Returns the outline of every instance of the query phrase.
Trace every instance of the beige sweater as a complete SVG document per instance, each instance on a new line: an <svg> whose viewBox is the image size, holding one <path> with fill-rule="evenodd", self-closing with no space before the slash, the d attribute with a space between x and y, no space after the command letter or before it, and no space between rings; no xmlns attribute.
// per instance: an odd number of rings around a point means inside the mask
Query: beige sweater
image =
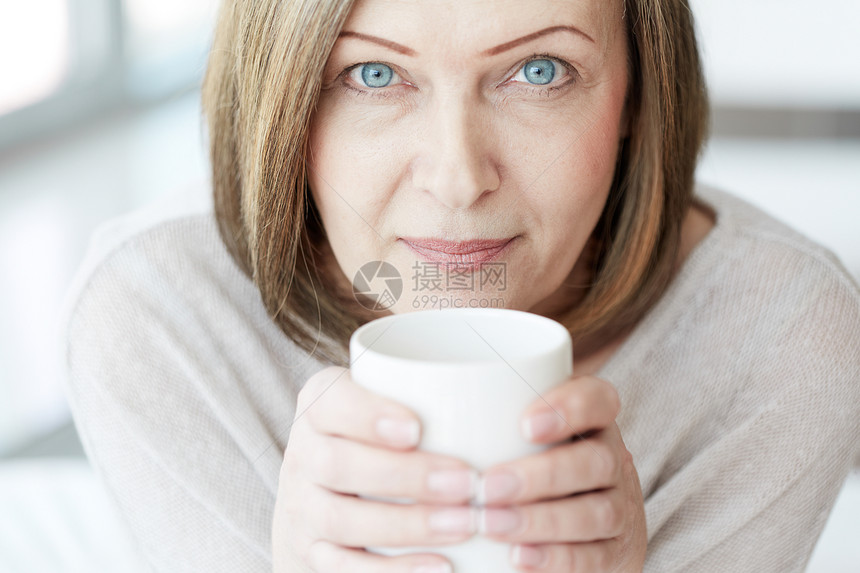
<svg viewBox="0 0 860 573"><path fill-rule="evenodd" d="M597 375L617 386L624 406L617 421L635 461L645 499L649 546L645 572L802 572L860 444L860 290L832 253L730 194L700 186L696 193L717 212L717 225L694 250L666 294ZM68 298L63 349L69 372L68 393L85 449L145 560L157 571L255 572L271 570L270 530L280 467L299 387L323 365L296 348L268 318L254 285L242 274L222 247L208 200L177 207L178 198L106 225L94 238L89 255Z"/></svg>

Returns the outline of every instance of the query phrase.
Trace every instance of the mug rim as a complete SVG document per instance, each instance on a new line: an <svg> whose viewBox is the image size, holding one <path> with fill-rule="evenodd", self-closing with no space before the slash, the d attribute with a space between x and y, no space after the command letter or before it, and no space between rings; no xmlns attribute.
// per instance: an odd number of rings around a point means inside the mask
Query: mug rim
<svg viewBox="0 0 860 573"><path fill-rule="evenodd" d="M496 359L440 360L409 357L372 348L373 342L368 343L367 337L393 321L424 321L444 315L459 314L464 315L464 319L469 316L496 317L520 321L526 320L552 335L551 339L537 351L525 352L510 360L531 360L547 356L567 347L571 347L571 339L569 331L559 322L535 313L512 309L458 308L460 309L422 310L390 315L373 320L357 328L350 337L350 365L360 357L368 354L389 361L408 363L419 363L425 366L445 367L451 365L462 367L471 365L484 366L500 362ZM508 362L503 356L501 361Z"/></svg>

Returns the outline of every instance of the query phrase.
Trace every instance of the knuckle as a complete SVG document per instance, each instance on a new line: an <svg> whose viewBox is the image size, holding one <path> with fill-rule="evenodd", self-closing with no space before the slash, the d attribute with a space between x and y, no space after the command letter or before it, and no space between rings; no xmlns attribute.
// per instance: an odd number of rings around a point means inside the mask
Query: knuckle
<svg viewBox="0 0 860 573"><path fill-rule="evenodd" d="M304 548L300 551L299 556L302 561L312 568L313 571L320 571L325 569L327 562L326 552L327 554L326 542L318 539L311 542L307 548Z"/></svg>
<svg viewBox="0 0 860 573"><path fill-rule="evenodd" d="M286 524L291 524L297 520L295 515L303 509L299 501L299 496L293 494L291 488L283 489L283 495L279 494L276 503L276 511L280 512Z"/></svg>
<svg viewBox="0 0 860 573"><path fill-rule="evenodd" d="M635 469L634 462L633 454L624 446L622 448L622 452L621 469L626 470L631 470Z"/></svg>
<svg viewBox="0 0 860 573"><path fill-rule="evenodd" d="M373 494L397 497L413 497L417 493L412 485L415 481L413 475L417 469L413 467L407 467L399 465L389 452L374 453L372 458L361 457L362 461L354 463L355 469L351 471L342 468L343 476L349 476L354 482L357 490L361 484L362 492L369 495Z"/></svg>
<svg viewBox="0 0 860 573"><path fill-rule="evenodd" d="M333 366L329 366L322 369L310 376L300 390L297 396L297 413L306 410L322 393L332 382L343 374L344 368ZM313 418L313 407L305 415L309 416L312 422Z"/></svg>
<svg viewBox="0 0 860 573"><path fill-rule="evenodd" d="M560 478L562 473L570 475L569 471L558 471L557 464L553 463L553 454L552 450L548 450L535 457L533 467L526 468L518 473L522 483L521 492L527 496L544 495L542 494L552 495L564 488ZM566 462L571 457L565 457Z"/></svg>
<svg viewBox="0 0 860 573"><path fill-rule="evenodd" d="M309 380L298 393L296 402L296 406L294 414L294 425L303 424L308 424L315 428L315 417L313 412L313 408L308 407L313 403L314 397L316 393L310 380Z"/></svg>
<svg viewBox="0 0 860 573"><path fill-rule="evenodd" d="M601 546L596 552L595 558L596 570L604 572L611 572L616 565L615 560L616 553L612 552Z"/></svg>
<svg viewBox="0 0 860 573"><path fill-rule="evenodd" d="M447 495L431 489L429 476L436 471L454 469L439 462L434 454L417 451L411 452L382 452L379 463L374 466L372 481L376 484L380 491L385 491L394 496L412 498L417 500L443 498Z"/></svg>
<svg viewBox="0 0 860 573"><path fill-rule="evenodd" d="M600 530L611 537L615 535L620 524L621 512L615 506L611 498L607 495L600 495L597 510L597 519Z"/></svg>
<svg viewBox="0 0 860 573"><path fill-rule="evenodd" d="M611 537L616 537L623 534L628 520L627 518L629 514L627 510L627 504L622 500L620 499L612 504L613 510L613 527L611 533Z"/></svg>
<svg viewBox="0 0 860 573"><path fill-rule="evenodd" d="M298 465L299 458L295 455L294 448L287 447L284 452L279 474L279 484L289 483L296 472Z"/></svg>
<svg viewBox="0 0 860 573"><path fill-rule="evenodd" d="M341 376L345 369L345 368L337 366L327 366L316 373L314 376L316 379L324 381L330 381L333 377Z"/></svg>
<svg viewBox="0 0 860 573"><path fill-rule="evenodd" d="M308 513L315 505L317 497L316 486L300 478L285 488L280 489L276 502L276 511L280 512L280 517L287 526L286 530L299 532L302 528L294 529L309 518Z"/></svg>
<svg viewBox="0 0 860 573"><path fill-rule="evenodd" d="M323 538L334 542L341 540L343 531L349 527L345 524L348 522L348 514L341 505L335 494L324 495L325 500L318 507L314 513L316 517L318 534Z"/></svg>
<svg viewBox="0 0 860 573"><path fill-rule="evenodd" d="M331 548L333 549L330 553L330 558L329 565L326 571L355 571L355 564L348 550L341 548Z"/></svg>
<svg viewBox="0 0 860 573"><path fill-rule="evenodd" d="M319 429L323 427L323 422L320 416L318 405L313 402L313 400L307 400L306 403L296 408L296 414L297 418L294 423L295 426L302 424L309 430L315 432L319 432Z"/></svg>
<svg viewBox="0 0 860 573"><path fill-rule="evenodd" d="M608 573L611 569L609 561L606 556L606 552L602 548L602 544L595 544L587 556L588 566L587 570L604 573Z"/></svg>
<svg viewBox="0 0 860 573"><path fill-rule="evenodd" d="M339 571L346 571L350 565L348 555L332 544L323 540L314 540L308 550L308 557L306 561L314 572Z"/></svg>
<svg viewBox="0 0 860 573"><path fill-rule="evenodd" d="M297 404L302 405L306 403L317 387L321 378L328 369L328 367L315 373L307 379L300 389L297 395Z"/></svg>
<svg viewBox="0 0 860 573"><path fill-rule="evenodd" d="M611 406L612 418L615 419L621 411L621 400L617 388L613 385L607 382L606 385L606 390Z"/></svg>
<svg viewBox="0 0 860 573"><path fill-rule="evenodd" d="M578 546L573 544L565 544L556 551L550 551L550 567L555 570L562 571L580 571L580 563Z"/></svg>
<svg viewBox="0 0 860 573"><path fill-rule="evenodd" d="M312 480L318 484L332 487L338 483L341 475L341 464L337 461L343 457L337 454L337 447L334 440L321 440L319 446L313 449L309 456L310 462Z"/></svg>
<svg viewBox="0 0 860 573"><path fill-rule="evenodd" d="M547 534L546 536L551 539L562 539L565 533L565 521L560 512L550 506L546 514L544 526Z"/></svg>
<svg viewBox="0 0 860 573"><path fill-rule="evenodd" d="M307 395L310 393L309 388L311 385L312 378L307 380L303 386L298 390L296 397L296 407L294 417L298 412L302 410L304 405L307 400Z"/></svg>
<svg viewBox="0 0 860 573"><path fill-rule="evenodd" d="M351 521L344 511L337 509L341 504L335 503L330 505L326 515L325 523L326 533L326 538L333 542L344 543L348 543L348 536L352 530L348 525Z"/></svg>
<svg viewBox="0 0 860 573"><path fill-rule="evenodd" d="M568 394L564 404L563 414L566 414L566 419L573 422L584 420L588 413L588 400L582 391L576 391Z"/></svg>
<svg viewBox="0 0 860 573"><path fill-rule="evenodd" d="M597 485L608 485L614 482L614 478L616 474L618 466L615 454L607 445L599 443L595 445L596 458L593 463L594 473L593 477Z"/></svg>

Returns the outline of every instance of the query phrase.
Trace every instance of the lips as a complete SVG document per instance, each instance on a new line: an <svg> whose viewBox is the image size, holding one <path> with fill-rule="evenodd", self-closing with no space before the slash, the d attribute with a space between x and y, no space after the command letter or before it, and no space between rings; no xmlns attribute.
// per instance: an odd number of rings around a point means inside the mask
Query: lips
<svg viewBox="0 0 860 573"><path fill-rule="evenodd" d="M405 237L400 239L420 258L427 262L452 264L459 267L475 267L498 258L505 252L515 237L502 239L488 240L451 241L434 238L417 238Z"/></svg>

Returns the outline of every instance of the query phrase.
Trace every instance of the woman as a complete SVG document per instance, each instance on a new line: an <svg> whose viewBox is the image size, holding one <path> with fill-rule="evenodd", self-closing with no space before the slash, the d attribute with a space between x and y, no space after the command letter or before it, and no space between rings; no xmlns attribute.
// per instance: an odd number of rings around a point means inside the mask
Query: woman
<svg viewBox="0 0 860 573"><path fill-rule="evenodd" d="M522 571L802 571L849 467L859 438L860 292L832 254L733 196L694 185L695 164L706 132L707 104L689 7L675 0L568 0L483 2L321 1L227 0L222 9L203 89L210 139L215 211L128 220L94 255L71 300L67 335L71 401L83 442L147 561L157 570L292 571L446 571L446 560L434 553L386 557L362 549L369 546L433 546L485 535L511 544L511 559ZM415 448L421 425L406 408L360 389L349 377L346 342L356 326L385 314L427 309L442 302L452 306L502 305L551 317L570 328L576 356L573 377L523 413L523 431L533 441L562 444L476 476L464 463ZM373 261L389 262L408 286L399 297L369 305L352 278ZM456 289L422 273L433 269L473 278L489 263L503 264L505 283L493 289ZM391 505L360 498L359 494L414 498L413 505ZM567 424L546 425L549 404ZM434 299L422 298L427 285L445 285Z"/></svg>

